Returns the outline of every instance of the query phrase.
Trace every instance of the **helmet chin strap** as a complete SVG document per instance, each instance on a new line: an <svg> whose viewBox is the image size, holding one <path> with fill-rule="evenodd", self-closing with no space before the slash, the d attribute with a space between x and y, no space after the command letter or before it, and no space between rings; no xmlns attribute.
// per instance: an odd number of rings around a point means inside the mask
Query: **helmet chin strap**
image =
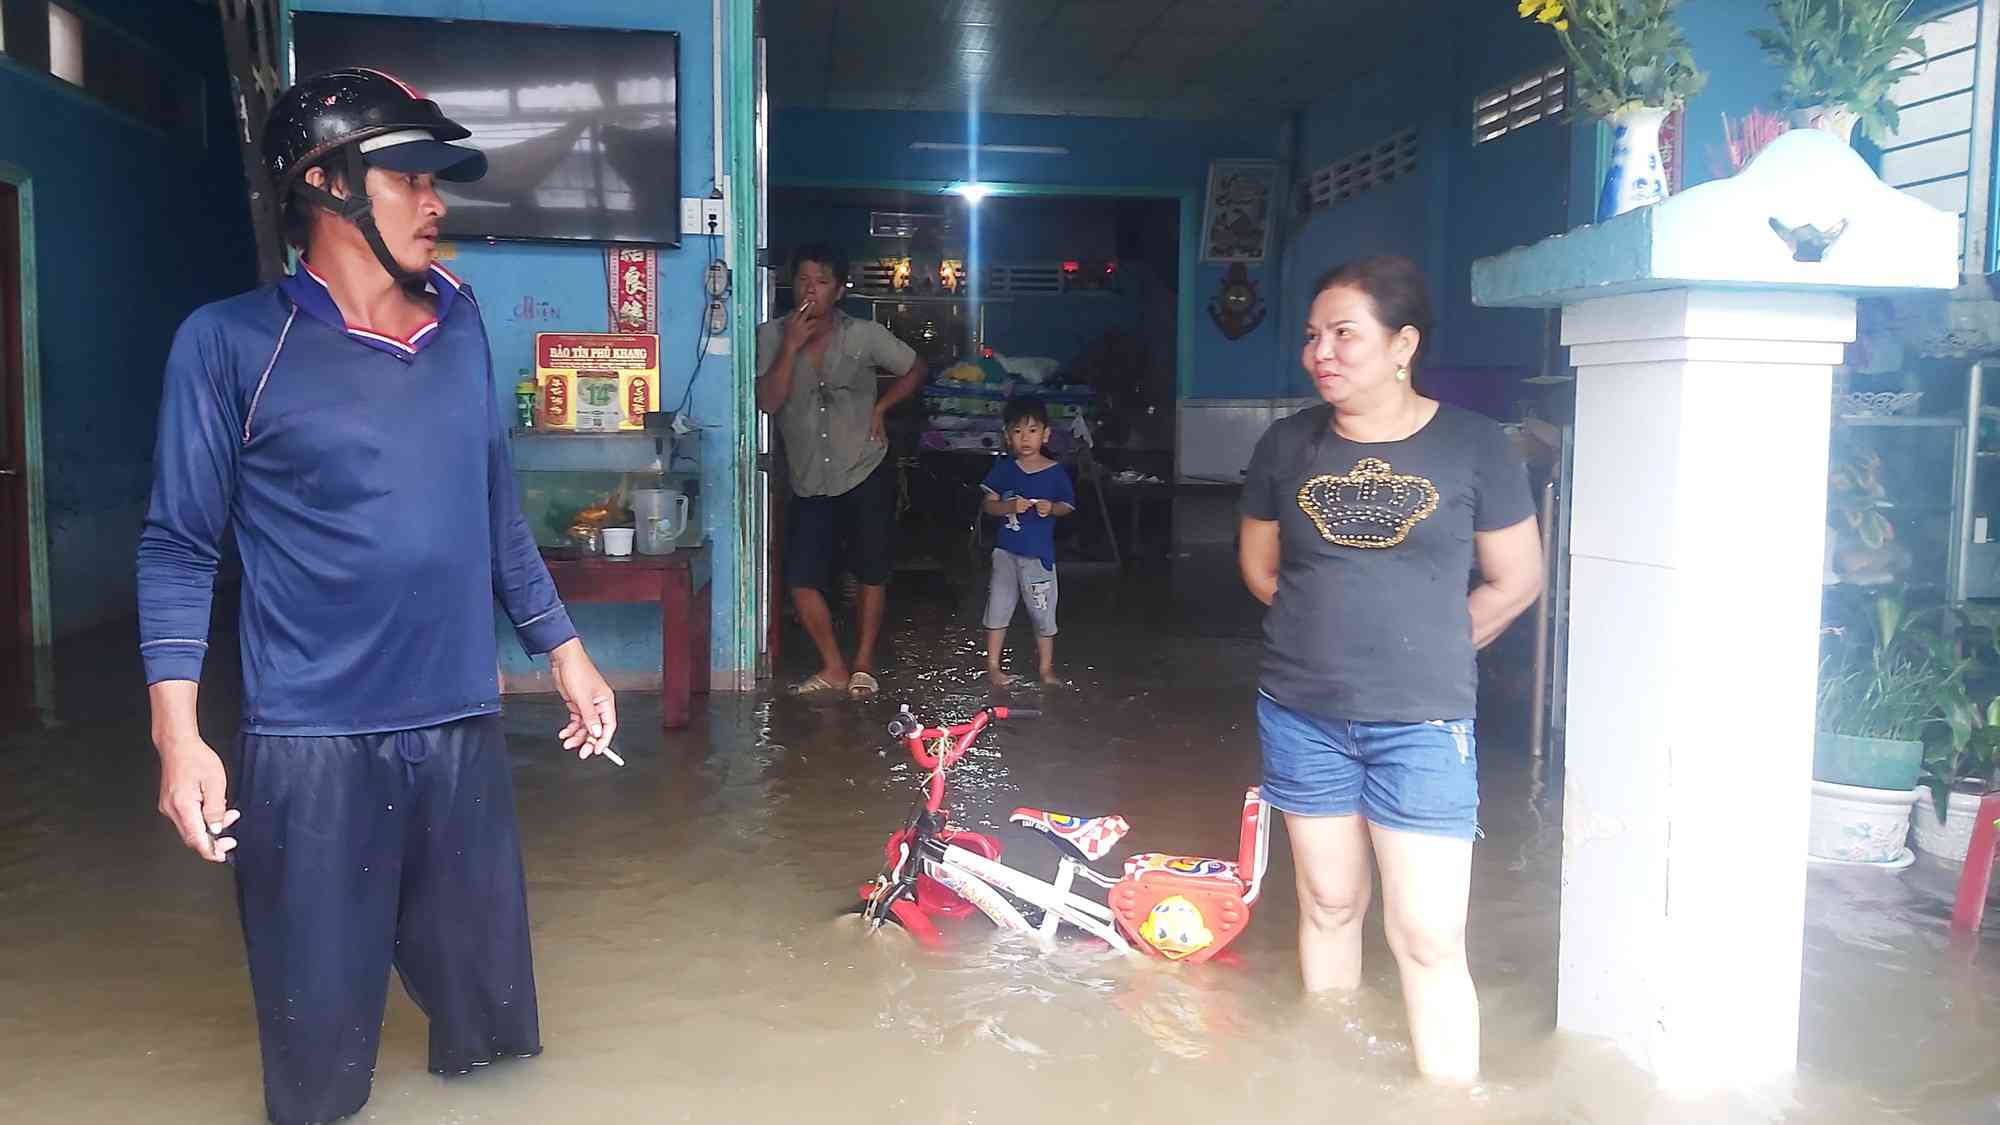
<svg viewBox="0 0 2000 1125"><path fill-rule="evenodd" d="M349 193L344 199L310 183L301 176L293 190L299 193L357 227L379 263L394 280L405 285L419 284L427 278L427 270L410 271L403 268L389 251L372 214L372 201L365 188L367 167L361 156L358 144L349 144L343 147L345 170Z"/></svg>

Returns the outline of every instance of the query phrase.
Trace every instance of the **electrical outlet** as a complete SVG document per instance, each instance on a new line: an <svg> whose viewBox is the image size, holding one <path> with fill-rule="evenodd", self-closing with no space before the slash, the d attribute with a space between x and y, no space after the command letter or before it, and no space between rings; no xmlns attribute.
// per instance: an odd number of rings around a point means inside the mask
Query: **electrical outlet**
<svg viewBox="0 0 2000 1125"><path fill-rule="evenodd" d="M728 219L726 200L703 197L688 197L681 200L681 234L686 235L714 235L719 238L728 236Z"/></svg>

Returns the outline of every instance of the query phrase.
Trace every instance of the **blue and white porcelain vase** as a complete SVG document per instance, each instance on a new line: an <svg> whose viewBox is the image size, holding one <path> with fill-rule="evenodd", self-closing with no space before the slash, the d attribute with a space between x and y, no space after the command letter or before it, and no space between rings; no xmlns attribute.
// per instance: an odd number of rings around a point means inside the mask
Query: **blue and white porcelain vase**
<svg viewBox="0 0 2000 1125"><path fill-rule="evenodd" d="M1613 133L1613 150L1598 204L1597 221L1601 222L1635 209L1663 201L1667 195L1667 184L1659 147L1659 131L1670 111L1662 107L1635 106L1618 111L1609 120Z"/></svg>

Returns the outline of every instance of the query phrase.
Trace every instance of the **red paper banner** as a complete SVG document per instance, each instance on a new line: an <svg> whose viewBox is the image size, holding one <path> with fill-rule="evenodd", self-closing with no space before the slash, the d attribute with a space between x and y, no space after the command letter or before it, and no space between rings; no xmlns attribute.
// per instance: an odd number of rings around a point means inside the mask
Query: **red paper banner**
<svg viewBox="0 0 2000 1125"><path fill-rule="evenodd" d="M654 333L658 331L657 250L650 248L611 247L606 249L610 328L612 332L633 333Z"/></svg>

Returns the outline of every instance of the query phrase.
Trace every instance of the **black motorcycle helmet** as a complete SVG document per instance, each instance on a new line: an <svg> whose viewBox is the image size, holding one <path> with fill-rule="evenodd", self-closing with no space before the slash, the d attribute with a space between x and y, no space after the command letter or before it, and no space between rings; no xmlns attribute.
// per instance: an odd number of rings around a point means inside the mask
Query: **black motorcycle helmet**
<svg viewBox="0 0 2000 1125"><path fill-rule="evenodd" d="M268 114L261 144L281 215L294 194L357 225L385 270L402 282L423 276L403 270L388 251L372 216L372 202L366 192L366 169L370 164L405 173L431 173L441 180L470 183L487 173L487 157L478 150L449 143L470 137L469 131L446 117L435 103L391 75L366 68L334 70L302 80L278 97ZM344 199L304 181L305 170L332 159L341 160L349 194Z"/></svg>

